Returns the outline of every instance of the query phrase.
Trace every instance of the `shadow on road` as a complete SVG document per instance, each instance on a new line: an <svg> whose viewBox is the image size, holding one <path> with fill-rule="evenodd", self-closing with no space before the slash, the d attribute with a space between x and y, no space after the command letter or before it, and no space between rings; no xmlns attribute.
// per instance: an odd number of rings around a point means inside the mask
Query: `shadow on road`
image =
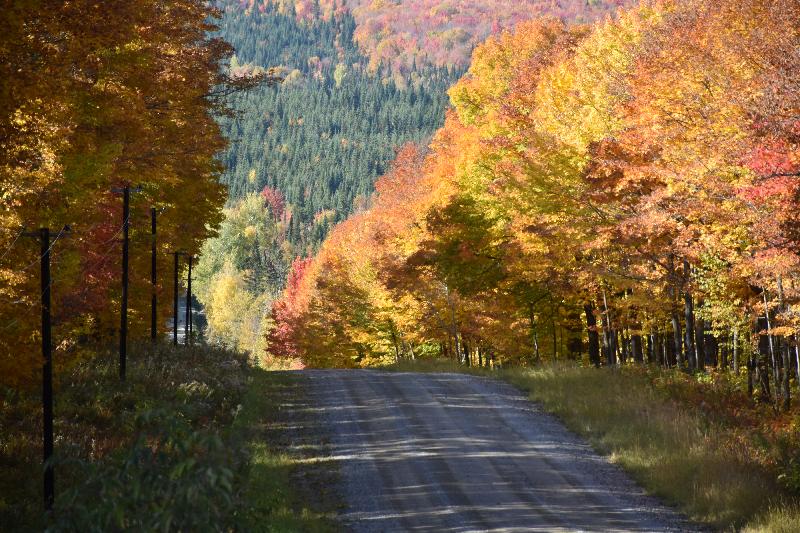
<svg viewBox="0 0 800 533"><path fill-rule="evenodd" d="M324 425L331 437L330 456L341 464L341 492L349 507L342 515L346 524L356 531L685 531L691 527L676 514L646 495L622 473L512 387L494 380L458 374L420 374L371 371L302 371L309 383L307 408L315 411L314 423Z"/></svg>

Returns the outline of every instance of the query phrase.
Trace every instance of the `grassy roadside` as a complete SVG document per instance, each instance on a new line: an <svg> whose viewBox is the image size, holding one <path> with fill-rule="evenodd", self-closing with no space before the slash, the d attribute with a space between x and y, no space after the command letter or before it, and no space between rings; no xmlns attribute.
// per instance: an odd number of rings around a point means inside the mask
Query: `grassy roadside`
<svg viewBox="0 0 800 533"><path fill-rule="evenodd" d="M281 424L282 406L303 395L299 376L267 372L251 365L244 355L201 344L188 348L146 344L130 346L127 382L118 380L115 351L98 349L93 357L71 369L56 369L55 408L56 498L54 514L47 516L42 511L41 416L39 391L0 390L0 530L5 531L311 531L335 531L335 522L319 506L336 500L333 496L323 499L301 479L317 479L318 465L301 460L288 441L281 441L289 424Z"/></svg>
<svg viewBox="0 0 800 533"><path fill-rule="evenodd" d="M297 427L308 427L315 422L307 420L312 414L303 407L304 398L302 377L298 373L282 372L271 372L255 367L244 400L243 408L234 427L246 436L251 456L249 473L245 487L245 492L248 508L243 527L246 531L296 532L327 532L339 530L335 518L340 503L330 487L336 472L330 463L320 464L313 456L321 450L314 450L308 441L312 438Z"/></svg>
<svg viewBox="0 0 800 533"><path fill-rule="evenodd" d="M463 368L448 361L421 361L394 365L388 369L400 371L451 371L494 376L512 383L557 416L572 430L584 437L600 452L607 455L649 491L682 511L692 519L721 530L780 532L800 531L800 510L797 498L777 481L776 461L792 452L788 447L797 445L743 424L746 408L739 405L725 406L732 399L731 390L692 381L689 377L668 372L628 368L620 370L599 370L574 366L553 366L530 369L507 369L495 371Z"/></svg>
<svg viewBox="0 0 800 533"><path fill-rule="evenodd" d="M56 498L54 512L48 517L42 512L41 411L39 391L0 389L0 524L12 531L103 531L114 530L167 531L181 527L187 530L202 531L235 527L244 505L238 487L248 456L230 445L233 437L230 428L242 401L250 366L243 355L203 345L174 348L167 343L130 345L126 382L119 381L115 350L98 348L91 357L71 368L56 368L54 397L55 469Z"/></svg>

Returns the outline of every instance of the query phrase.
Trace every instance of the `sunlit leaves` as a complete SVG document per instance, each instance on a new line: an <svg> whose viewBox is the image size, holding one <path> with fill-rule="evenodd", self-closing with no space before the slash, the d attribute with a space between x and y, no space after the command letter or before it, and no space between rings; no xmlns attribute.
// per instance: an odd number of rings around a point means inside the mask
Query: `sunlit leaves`
<svg viewBox="0 0 800 533"><path fill-rule="evenodd" d="M213 92L231 82L219 68L231 51L225 43L208 37L214 13L206 3L191 0L141 1L104 3L81 1L55 4L23 1L10 2L0 13L0 78L4 79L0 91L0 255L0 314L11 319L0 332L0 372L4 381L15 384L30 380L40 366L37 347L39 286L38 269L39 246L31 239L16 240L21 228L51 227L55 236L65 224L73 229L53 246L53 313L58 364L66 364L80 355L81 347L92 341L109 341L118 327L120 261L121 199L113 190L125 184L142 187L131 199L130 330L133 337L149 334L150 278L150 206L158 208L157 264L159 273L160 317L165 317L170 306L166 287L171 264L169 252L179 249L194 254L219 222L224 190L217 181L220 166L215 156L225 144L213 115L225 111Z"/></svg>

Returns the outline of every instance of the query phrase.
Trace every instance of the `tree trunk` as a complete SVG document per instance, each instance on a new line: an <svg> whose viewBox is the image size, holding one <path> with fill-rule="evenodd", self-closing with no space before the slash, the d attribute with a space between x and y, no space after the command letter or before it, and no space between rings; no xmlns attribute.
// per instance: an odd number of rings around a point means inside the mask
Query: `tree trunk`
<svg viewBox="0 0 800 533"><path fill-rule="evenodd" d="M800 383L800 341L799 343L796 335L795 337L795 369L796 377Z"/></svg>
<svg viewBox="0 0 800 533"><path fill-rule="evenodd" d="M611 331L611 325L610 314L605 290L603 290L604 318L603 330L604 344L607 366L615 366L616 362L616 348L614 345L615 332Z"/></svg>
<svg viewBox="0 0 800 533"><path fill-rule="evenodd" d="M661 367L666 368L669 366L669 362L667 358L665 334L657 332L655 335L655 342L654 346L655 356L655 362L661 366Z"/></svg>
<svg viewBox="0 0 800 533"><path fill-rule="evenodd" d="M698 368L698 358L694 343L695 327L693 305L693 301L691 293L687 291L684 296L685 333L685 354L689 369L694 370Z"/></svg>
<svg viewBox="0 0 800 533"><path fill-rule="evenodd" d="M771 331L771 323L770 319L769 306L766 289L762 292L765 309L765 322L767 331L767 335L769 355L772 366L772 372L774 384L775 396L775 405L776 411L779 407L780 397L780 384L779 371L775 350L774 342Z"/></svg>
<svg viewBox="0 0 800 533"><path fill-rule="evenodd" d="M783 407L784 411L789 411L791 404L790 377L790 358L791 358L789 338L788 337L784 337L785 342L782 351L782 359L783 377L782 381L783 393ZM779 308L782 312L786 310L784 304L784 296L781 276L776 277L779 301Z"/></svg>
<svg viewBox="0 0 800 533"><path fill-rule="evenodd" d="M680 319L677 311L673 311L672 316L673 338L673 352L675 359L675 364L682 369L684 365L682 349L682 336Z"/></svg>
<svg viewBox="0 0 800 533"><path fill-rule="evenodd" d="M675 342L669 342L665 333L663 340L663 345L665 361L665 367L670 368L677 366L677 356L675 350ZM680 344L676 345L680 348ZM679 341L680 337L677 340ZM675 341L676 339L672 339Z"/></svg>
<svg viewBox="0 0 800 533"><path fill-rule="evenodd" d="M618 355L619 350L618 335L618 330L610 330L610 342L611 344L609 354L610 357L609 362L609 366L616 366L619 360Z"/></svg>
<svg viewBox="0 0 800 533"><path fill-rule="evenodd" d="M769 335L762 334L762 331L767 330L767 320L765 315L757 318L758 350L758 356L755 367L756 377L760 387L760 398L762 402L771 403L772 396L770 388L770 374L769 370L770 350L771 339Z"/></svg>
<svg viewBox="0 0 800 533"><path fill-rule="evenodd" d="M783 407L784 411L789 411L791 404L790 375L790 347L788 341L782 352L783 354L783 378L782 382L783 388Z"/></svg>
<svg viewBox="0 0 800 533"><path fill-rule="evenodd" d="M713 335L705 334L704 337L704 343L705 363L715 368L716 368L718 364L719 354L720 348L718 340Z"/></svg>
<svg viewBox="0 0 800 533"><path fill-rule="evenodd" d="M695 368L699 371L705 371L706 360L705 325L705 321L701 318L697 318L695 326L695 346L696 364Z"/></svg>
<svg viewBox="0 0 800 533"><path fill-rule="evenodd" d="M738 329L734 329L732 339L733 366L733 370L735 375L739 375L740 366L739 357L739 348Z"/></svg>
<svg viewBox="0 0 800 533"><path fill-rule="evenodd" d="M636 334L631 336L631 343L632 355L635 362L640 364L643 363L642 336Z"/></svg>
<svg viewBox="0 0 800 533"><path fill-rule="evenodd" d="M400 356L400 351L397 338L394 327L390 324L390 329L393 343L395 351L395 363L399 362Z"/></svg>
<svg viewBox="0 0 800 533"><path fill-rule="evenodd" d="M627 340L625 335L624 331L615 331L615 344L617 348L618 360L621 365L625 364L628 358Z"/></svg>
<svg viewBox="0 0 800 533"><path fill-rule="evenodd" d="M720 349L720 369L727 373L729 364L728 358L729 352L729 345L728 340L726 337Z"/></svg>
<svg viewBox="0 0 800 533"><path fill-rule="evenodd" d="M759 358L756 364L756 369L757 379L760 385L760 398L763 403L768 404L772 403L772 395L770 383L770 378L769 365L767 356Z"/></svg>
<svg viewBox="0 0 800 533"><path fill-rule="evenodd" d="M531 329L531 334L534 348L534 352L535 360L538 363L540 359L537 329L533 304L529 302L529 317Z"/></svg>
<svg viewBox="0 0 800 533"><path fill-rule="evenodd" d="M600 364L600 355L599 336L597 330L597 322L594 313L594 309L592 303L588 303L584 305L588 335L588 351L590 363L599 368Z"/></svg>

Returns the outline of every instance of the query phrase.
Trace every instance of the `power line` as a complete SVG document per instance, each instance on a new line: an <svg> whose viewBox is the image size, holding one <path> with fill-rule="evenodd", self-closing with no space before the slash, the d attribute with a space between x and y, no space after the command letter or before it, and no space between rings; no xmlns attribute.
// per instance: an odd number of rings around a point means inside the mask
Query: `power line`
<svg viewBox="0 0 800 533"><path fill-rule="evenodd" d="M85 270L91 270L100 266L105 263L114 246L113 240L122 230L122 226L110 239L109 239L102 244L108 244L107 248L103 251L103 255ZM0 332L4 332L8 331L22 319L30 317L36 306L27 306L25 311L21 314L18 314L15 319L5 325ZM62 275L58 277L51 277L48 286L43 288L39 296L41 298L45 291L50 288L56 283L65 280L67 275ZM11 303L23 303L22 299ZM86 293L87 287L84 287L82 294ZM50 246L50 250L55 242L55 239ZM20 236L25 232L20 232ZM23 272L27 269L24 269L20 272Z"/></svg>
<svg viewBox="0 0 800 533"><path fill-rule="evenodd" d="M0 231L2 231L8 233L15 233L19 231L19 229L18 227L12 228L4 227L0 226Z"/></svg>
<svg viewBox="0 0 800 533"><path fill-rule="evenodd" d="M90 271L102 266L106 263L116 244L115 240L124 229L124 222L110 238L100 243L100 247L107 245L102 251L102 255L91 264L83 268L84 271ZM30 317L35 310L35 306L26 306L26 310L19 314L10 322L0 328L0 332L7 332L23 319ZM64 280L68 277L65 273L57 277L51 277L49 284L43 288L39 296L40 298L46 290L52 287L56 283ZM62 235L66 230L70 233L74 233L70 226L65 226L57 235L48 248L48 252L52 250L54 244ZM43 255L18 272L23 273L42 259ZM24 227L15 238L15 241L25 234ZM88 286L84 285L83 290L78 294L85 294L88 290ZM96 223L82 232L98 226L103 223ZM18 300L11 303L23 303L25 300ZM130 220L130 213L127 220Z"/></svg>
<svg viewBox="0 0 800 533"><path fill-rule="evenodd" d="M55 244L63 234L64 232L69 230L69 226L64 226L50 244L46 251L42 254L35 260L23 268L19 272L21 273L26 271L33 266L41 262L45 254L50 252Z"/></svg>
<svg viewBox="0 0 800 533"><path fill-rule="evenodd" d="M122 230L121 227L114 236L103 243L109 245L102 251L102 255L91 264L83 268L84 271L90 271L104 265L109 257L114 248L116 243L114 242L115 238ZM51 279L51 284L63 280L67 278L66 274L61 275L61 276ZM88 288L85 284L82 292L81 290L81 294L85 294Z"/></svg>

